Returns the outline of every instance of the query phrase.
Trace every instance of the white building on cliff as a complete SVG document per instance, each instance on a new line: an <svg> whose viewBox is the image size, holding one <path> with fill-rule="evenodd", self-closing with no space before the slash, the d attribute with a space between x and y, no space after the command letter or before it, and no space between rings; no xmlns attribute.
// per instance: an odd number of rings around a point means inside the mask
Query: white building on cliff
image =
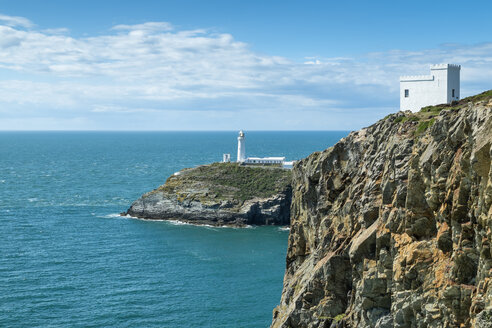
<svg viewBox="0 0 492 328"><path fill-rule="evenodd" d="M409 76L400 76L400 110L405 111L405 110L418 111L423 107L434 105L449 103L460 99L460 72L461 66L452 64L441 64L437 65L431 65L429 75Z"/></svg>

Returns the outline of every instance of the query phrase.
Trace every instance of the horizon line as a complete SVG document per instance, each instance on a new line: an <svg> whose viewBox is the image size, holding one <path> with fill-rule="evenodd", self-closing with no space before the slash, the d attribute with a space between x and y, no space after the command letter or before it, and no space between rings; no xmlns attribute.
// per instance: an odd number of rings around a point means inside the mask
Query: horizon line
<svg viewBox="0 0 492 328"><path fill-rule="evenodd" d="M236 132L241 130L0 130L0 133L17 132L131 132L192 132ZM249 130L243 129L243 131L256 132L339 132L356 131L354 130L271 130L253 129Z"/></svg>

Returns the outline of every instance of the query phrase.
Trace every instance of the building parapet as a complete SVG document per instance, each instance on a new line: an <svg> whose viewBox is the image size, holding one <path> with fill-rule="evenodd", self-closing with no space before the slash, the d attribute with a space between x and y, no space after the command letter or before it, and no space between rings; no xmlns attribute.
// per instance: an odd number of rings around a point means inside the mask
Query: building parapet
<svg viewBox="0 0 492 328"><path fill-rule="evenodd" d="M446 69L451 68L455 68L460 69L461 67L461 65L451 64L437 64L435 65L431 65L430 68L432 70Z"/></svg>
<svg viewBox="0 0 492 328"><path fill-rule="evenodd" d="M414 76L401 76L400 78L400 82L421 81L432 81L434 80L434 76L432 75L416 75Z"/></svg>

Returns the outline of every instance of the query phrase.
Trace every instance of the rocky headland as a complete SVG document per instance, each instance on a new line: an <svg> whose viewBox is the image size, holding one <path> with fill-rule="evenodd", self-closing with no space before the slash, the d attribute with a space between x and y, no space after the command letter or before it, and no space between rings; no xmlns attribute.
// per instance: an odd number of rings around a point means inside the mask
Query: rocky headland
<svg viewBox="0 0 492 328"><path fill-rule="evenodd" d="M492 90L454 104L428 107L417 113L401 112L387 116L370 127L351 133L331 148L313 154L296 164L293 171L291 222L283 290L280 305L274 310L272 327L480 327L492 327L492 172L491 168L492 122Z"/></svg>
<svg viewBox="0 0 492 328"><path fill-rule="evenodd" d="M164 185L142 196L134 202L128 210L123 214L145 219L153 219L176 220L196 224L240 226L249 225L288 225L290 221L291 189L291 171L276 167L250 166L245 166L234 163L216 163L193 168L185 169L169 177Z"/></svg>

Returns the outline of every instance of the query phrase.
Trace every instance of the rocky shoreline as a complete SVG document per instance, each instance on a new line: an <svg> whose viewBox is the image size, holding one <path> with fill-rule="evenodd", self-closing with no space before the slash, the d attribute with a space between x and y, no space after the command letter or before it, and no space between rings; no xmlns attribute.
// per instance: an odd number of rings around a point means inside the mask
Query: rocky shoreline
<svg viewBox="0 0 492 328"><path fill-rule="evenodd" d="M173 220L200 225L227 226L242 227L250 225L288 225L290 221L290 210L292 189L290 183L291 172L280 168L262 167L247 167L231 163L215 163L181 171L169 178L164 185L144 195L132 203L129 209L120 215L127 215L143 219ZM265 179L257 182L257 187L254 182L259 179Z"/></svg>

